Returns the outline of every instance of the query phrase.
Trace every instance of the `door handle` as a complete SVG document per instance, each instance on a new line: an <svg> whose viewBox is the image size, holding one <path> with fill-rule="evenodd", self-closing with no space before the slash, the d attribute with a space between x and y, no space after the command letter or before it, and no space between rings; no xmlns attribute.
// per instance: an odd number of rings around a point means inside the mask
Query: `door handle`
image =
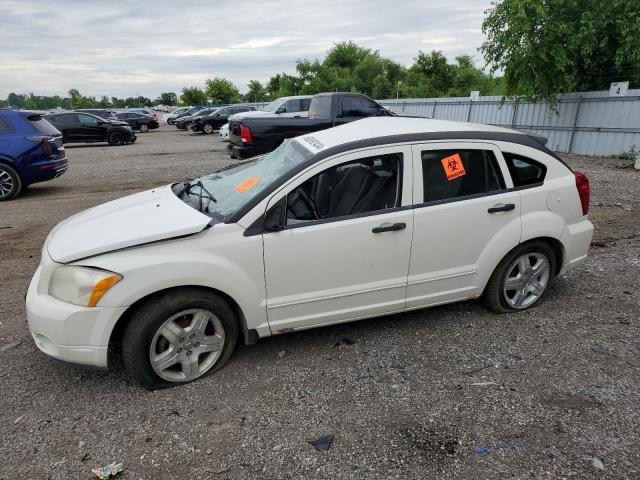
<svg viewBox="0 0 640 480"><path fill-rule="evenodd" d="M405 223L394 223L392 224L386 223L372 229L373 234L374 233L380 233L384 232L393 231L403 230L407 227Z"/></svg>
<svg viewBox="0 0 640 480"><path fill-rule="evenodd" d="M498 204L488 209L488 213L493 213L510 211L515 209L515 205L511 203L507 203L509 204Z"/></svg>

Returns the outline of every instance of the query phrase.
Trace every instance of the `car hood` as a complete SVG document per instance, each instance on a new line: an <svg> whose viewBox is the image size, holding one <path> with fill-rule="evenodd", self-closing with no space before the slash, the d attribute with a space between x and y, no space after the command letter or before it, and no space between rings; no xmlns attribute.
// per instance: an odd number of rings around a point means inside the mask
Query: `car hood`
<svg viewBox="0 0 640 480"><path fill-rule="evenodd" d="M51 258L56 262L65 263L111 251L147 243L200 232L209 224L211 218L188 205L175 196L170 185L142 192L103 204L79 213L63 221L54 228L47 239L47 250Z"/></svg>

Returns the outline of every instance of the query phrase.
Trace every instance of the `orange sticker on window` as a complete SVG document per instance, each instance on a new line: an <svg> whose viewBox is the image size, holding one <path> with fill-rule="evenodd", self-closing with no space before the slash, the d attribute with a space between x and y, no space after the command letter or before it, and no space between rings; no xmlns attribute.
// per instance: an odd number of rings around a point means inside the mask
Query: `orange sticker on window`
<svg viewBox="0 0 640 480"><path fill-rule="evenodd" d="M256 185L260 183L260 178L256 177L248 177L244 180L234 188L234 191L237 192L242 193L246 192L251 189Z"/></svg>
<svg viewBox="0 0 640 480"><path fill-rule="evenodd" d="M445 172L448 180L450 181L461 176L465 175L466 173L460 154L456 153L452 155L442 159L441 162Z"/></svg>

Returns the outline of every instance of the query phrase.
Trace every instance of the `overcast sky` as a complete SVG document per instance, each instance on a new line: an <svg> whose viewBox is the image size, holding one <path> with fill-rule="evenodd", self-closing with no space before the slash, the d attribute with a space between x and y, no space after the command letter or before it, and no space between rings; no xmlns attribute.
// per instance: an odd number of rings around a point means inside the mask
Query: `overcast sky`
<svg viewBox="0 0 640 480"><path fill-rule="evenodd" d="M231 79L243 93L250 79L264 81L279 72L294 73L296 58L322 58L335 42L351 40L408 66L419 51L441 50L452 60L458 54L472 54L480 67L484 65L477 49L482 42L481 22L491 0L401 0L299 0L295 1L211 0L202 1L154 0L119 1L101 0L0 0L0 98L5 98L9 92L65 96L69 88L77 88L83 95L124 97L141 94L154 99L162 92L178 92L186 85L203 86L206 79L219 76Z"/></svg>

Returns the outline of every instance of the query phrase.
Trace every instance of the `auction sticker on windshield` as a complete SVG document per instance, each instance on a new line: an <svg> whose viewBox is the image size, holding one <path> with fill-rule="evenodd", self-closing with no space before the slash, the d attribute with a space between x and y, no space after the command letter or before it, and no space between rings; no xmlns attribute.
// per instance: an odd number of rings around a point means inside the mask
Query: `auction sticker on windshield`
<svg viewBox="0 0 640 480"><path fill-rule="evenodd" d="M254 187L255 185L259 184L261 180L257 177L247 177L247 178L237 185L234 189L235 192L243 193L248 191Z"/></svg>
<svg viewBox="0 0 640 480"><path fill-rule="evenodd" d="M461 176L465 175L466 173L460 154L456 153L452 155L444 158L441 161L443 167L448 180L450 181Z"/></svg>

